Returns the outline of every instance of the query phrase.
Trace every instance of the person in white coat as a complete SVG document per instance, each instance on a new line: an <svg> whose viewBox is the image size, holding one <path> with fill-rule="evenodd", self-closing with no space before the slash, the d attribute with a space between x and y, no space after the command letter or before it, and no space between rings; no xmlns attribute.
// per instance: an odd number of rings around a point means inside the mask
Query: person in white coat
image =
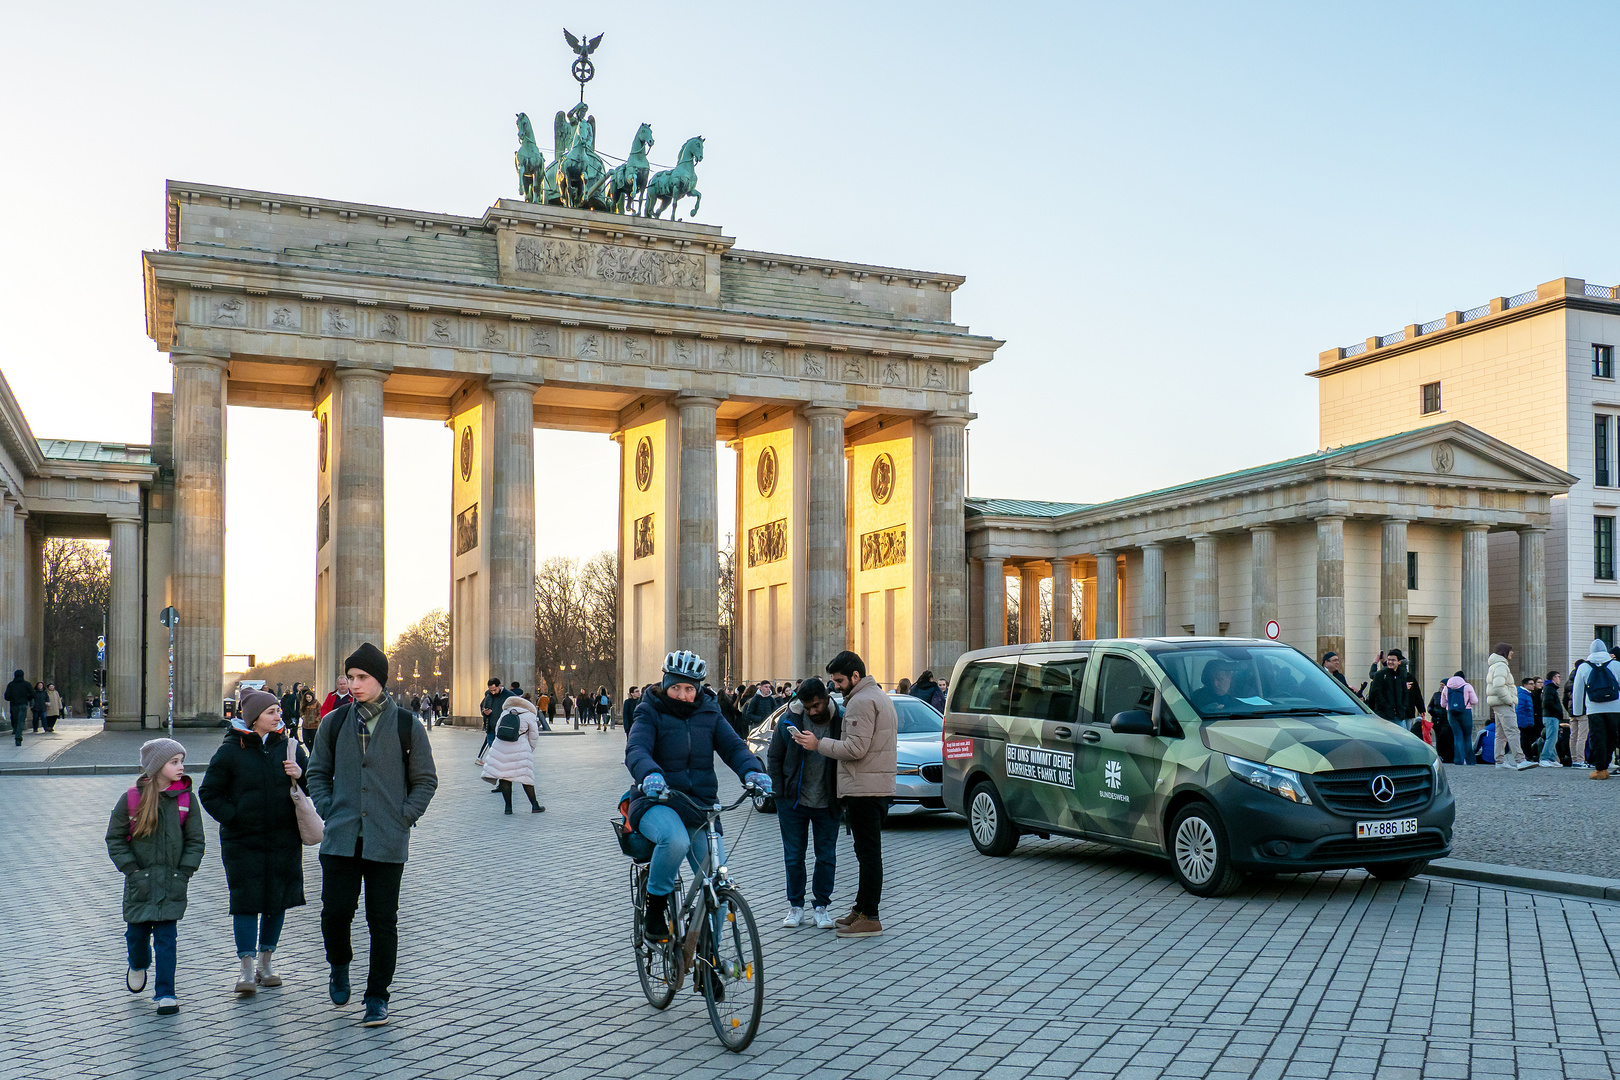
<svg viewBox="0 0 1620 1080"><path fill-rule="evenodd" d="M534 751L538 744L538 724L535 704L520 696L505 698L494 726L494 736L484 756L482 778L492 784L503 796L506 814L513 814L512 789L514 783L521 784L531 804L531 813L543 813L545 808L538 803L535 790Z"/></svg>
<svg viewBox="0 0 1620 1080"><path fill-rule="evenodd" d="M1589 654L1576 669L1572 691L1572 715L1585 715L1589 721L1592 749L1589 778L1597 780L1608 780L1610 760L1620 741L1620 662L1613 659L1605 642L1594 638ZM1572 758L1579 752L1572 742L1571 748Z"/></svg>

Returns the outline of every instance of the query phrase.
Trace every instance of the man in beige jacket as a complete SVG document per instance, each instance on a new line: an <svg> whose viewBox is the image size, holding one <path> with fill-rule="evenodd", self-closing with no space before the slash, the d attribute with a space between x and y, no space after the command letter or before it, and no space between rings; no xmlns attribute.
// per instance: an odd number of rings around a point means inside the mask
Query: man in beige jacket
<svg viewBox="0 0 1620 1080"><path fill-rule="evenodd" d="M819 739L808 731L799 730L793 737L801 747L837 761L837 789L851 834L859 870L857 895L849 915L835 921L837 937L867 937L882 934L879 910L882 888L881 830L884 816L895 789L898 720L894 705L880 685L868 676L862 658L848 649L836 655L826 668L835 689L844 695L844 714L840 739Z"/></svg>

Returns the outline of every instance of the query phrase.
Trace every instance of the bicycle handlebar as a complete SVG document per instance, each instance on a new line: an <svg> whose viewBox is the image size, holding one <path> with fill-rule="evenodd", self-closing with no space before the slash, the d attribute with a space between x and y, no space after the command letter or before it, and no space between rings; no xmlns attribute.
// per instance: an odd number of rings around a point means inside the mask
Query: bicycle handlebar
<svg viewBox="0 0 1620 1080"><path fill-rule="evenodd" d="M745 784L743 792L736 801L728 806L707 805L700 803L685 793L666 786L655 799L660 802L667 802L670 795L678 796L694 809L706 814L714 812L726 812L736 808L749 799L768 795L765 790L753 784ZM635 788L645 794L639 783Z"/></svg>

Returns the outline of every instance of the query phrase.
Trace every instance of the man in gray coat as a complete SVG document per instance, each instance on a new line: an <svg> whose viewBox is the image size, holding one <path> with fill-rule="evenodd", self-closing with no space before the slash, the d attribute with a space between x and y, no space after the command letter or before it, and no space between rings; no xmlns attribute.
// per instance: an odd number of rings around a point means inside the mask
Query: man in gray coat
<svg viewBox="0 0 1620 1080"><path fill-rule="evenodd" d="M398 946L397 920L403 868L408 856L409 830L424 813L437 787L436 771L426 731L410 711L399 707L384 690L388 676L388 658L368 641L344 662L354 701L327 714L318 730L308 772L308 791L326 826L319 854L323 873L321 927L330 969L329 992L335 1006L350 1000L349 967L353 957L350 930L364 885L371 946L363 1025L374 1027L387 1023L388 988L395 970Z"/></svg>

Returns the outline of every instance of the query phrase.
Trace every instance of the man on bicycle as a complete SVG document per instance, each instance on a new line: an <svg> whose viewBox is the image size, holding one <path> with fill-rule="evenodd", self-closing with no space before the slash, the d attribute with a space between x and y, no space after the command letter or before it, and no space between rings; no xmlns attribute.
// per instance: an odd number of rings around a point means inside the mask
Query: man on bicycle
<svg viewBox="0 0 1620 1080"><path fill-rule="evenodd" d="M704 813L683 799L660 801L657 797L667 790L680 791L705 809L716 801L719 787L713 760L717 752L743 781L769 792L771 783L763 765L721 715L715 693L702 685L707 672L705 660L683 649L665 656L661 687L649 687L636 709L627 744L625 763L641 790L629 807L629 825L655 845L648 872L645 933L652 942L667 943L671 937L666 913L683 855L697 873L707 852Z"/></svg>

